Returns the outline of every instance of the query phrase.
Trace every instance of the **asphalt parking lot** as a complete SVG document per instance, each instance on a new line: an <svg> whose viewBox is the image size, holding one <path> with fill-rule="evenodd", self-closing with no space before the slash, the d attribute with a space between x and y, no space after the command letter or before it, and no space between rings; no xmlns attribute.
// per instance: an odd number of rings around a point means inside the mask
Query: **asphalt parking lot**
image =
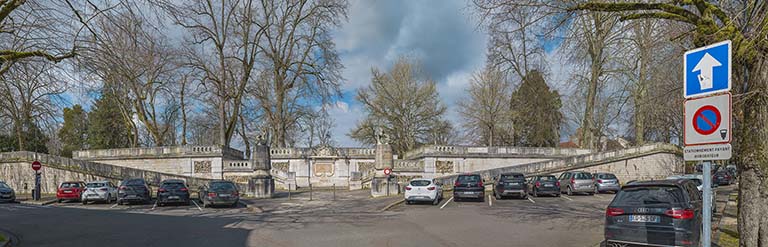
<svg viewBox="0 0 768 247"><path fill-rule="evenodd" d="M246 200L236 208L198 208L195 204L161 207L153 205L134 205L59 203L43 206L20 204L0 204L0 230L13 233L16 246L102 246L106 243L112 246L389 246L599 246L601 241L605 206L614 198L612 194L562 196L499 200L486 198L485 202L462 201L453 202L448 191L439 205L423 204L407 205L401 203L382 212L385 206L397 201L401 197L369 198L366 191L339 191L335 201L328 193L317 193L311 202L306 195L296 194L291 200L283 196L268 200ZM727 191L737 186L719 188L718 201L720 206Z"/></svg>

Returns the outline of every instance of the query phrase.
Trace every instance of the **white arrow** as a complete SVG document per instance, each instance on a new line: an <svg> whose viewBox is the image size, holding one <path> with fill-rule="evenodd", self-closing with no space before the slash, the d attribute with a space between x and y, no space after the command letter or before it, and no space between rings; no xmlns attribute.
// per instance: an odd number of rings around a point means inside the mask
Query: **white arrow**
<svg viewBox="0 0 768 247"><path fill-rule="evenodd" d="M717 67L723 65L719 61L712 57L709 53L705 53L704 55L691 72L701 71L698 77L700 85L701 90L707 89L711 89L713 86L713 67Z"/></svg>

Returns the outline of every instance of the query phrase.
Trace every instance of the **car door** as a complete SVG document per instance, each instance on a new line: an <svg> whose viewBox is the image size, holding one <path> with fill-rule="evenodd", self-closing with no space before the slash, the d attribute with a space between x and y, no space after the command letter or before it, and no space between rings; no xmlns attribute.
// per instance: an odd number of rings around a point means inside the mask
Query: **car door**
<svg viewBox="0 0 768 247"><path fill-rule="evenodd" d="M566 173L561 174L560 178L558 179L560 182L560 189L561 191L565 191L567 187L570 183L569 178L570 180L571 173L566 172Z"/></svg>

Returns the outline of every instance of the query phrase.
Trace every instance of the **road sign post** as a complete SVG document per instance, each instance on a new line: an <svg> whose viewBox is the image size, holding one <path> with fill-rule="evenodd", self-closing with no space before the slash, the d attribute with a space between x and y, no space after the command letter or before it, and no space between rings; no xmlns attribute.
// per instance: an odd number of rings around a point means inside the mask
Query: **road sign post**
<svg viewBox="0 0 768 247"><path fill-rule="evenodd" d="M731 106L732 106L730 90L732 85L731 76L732 53L730 40L717 43L685 52L683 61L684 75L683 89L686 100L684 104L684 160L689 161L701 161L703 169L703 220L701 246L706 247L711 247L712 187L711 160L726 160L731 158L732 152Z"/></svg>
<svg viewBox="0 0 768 247"><path fill-rule="evenodd" d="M34 201L40 200L41 193L40 192L41 187L40 183L41 177L41 173L38 171L42 168L42 164L38 161L36 160L32 162L31 166L34 172L35 176L35 186L34 191L32 196Z"/></svg>

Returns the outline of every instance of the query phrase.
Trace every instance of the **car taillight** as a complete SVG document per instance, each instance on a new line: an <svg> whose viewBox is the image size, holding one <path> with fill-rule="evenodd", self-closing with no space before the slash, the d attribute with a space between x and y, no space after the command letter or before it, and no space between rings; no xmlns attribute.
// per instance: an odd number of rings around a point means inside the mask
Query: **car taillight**
<svg viewBox="0 0 768 247"><path fill-rule="evenodd" d="M405 188L406 190L410 190L413 189L409 186L406 186Z"/></svg>
<svg viewBox="0 0 768 247"><path fill-rule="evenodd" d="M181 188L180 191L186 192L189 190L186 188Z"/></svg>
<svg viewBox="0 0 768 247"><path fill-rule="evenodd" d="M159 191L157 192L165 192L168 190L161 188L157 190Z"/></svg>
<svg viewBox="0 0 768 247"><path fill-rule="evenodd" d="M235 196L239 196L239 192L236 191L232 194Z"/></svg>
<svg viewBox="0 0 768 247"><path fill-rule="evenodd" d="M208 195L208 197L216 197L217 195L217 194L213 192L209 192Z"/></svg>
<svg viewBox="0 0 768 247"><path fill-rule="evenodd" d="M665 215L666 215L676 219L690 219L694 218L694 211L691 209L673 209L665 211Z"/></svg>
<svg viewBox="0 0 768 247"><path fill-rule="evenodd" d="M428 187L427 189L431 191L436 189L436 187Z"/></svg>
<svg viewBox="0 0 768 247"><path fill-rule="evenodd" d="M454 184L454 186L459 187L460 185L460 184L457 180Z"/></svg>
<svg viewBox="0 0 768 247"><path fill-rule="evenodd" d="M574 184L575 183L575 179L573 178L571 178L570 181L571 184Z"/></svg>
<svg viewBox="0 0 768 247"><path fill-rule="evenodd" d="M624 214L624 210L619 208L614 208L609 207L606 211L606 216L611 217L618 216Z"/></svg>
<svg viewBox="0 0 768 247"><path fill-rule="evenodd" d="M479 181L478 185L479 187L483 187L484 186L482 181Z"/></svg>
<svg viewBox="0 0 768 247"><path fill-rule="evenodd" d="M102 188L99 190L104 191L108 191L108 189L106 188Z"/></svg>
<svg viewBox="0 0 768 247"><path fill-rule="evenodd" d="M603 180L597 180L598 183L602 184L603 182Z"/></svg>
<svg viewBox="0 0 768 247"><path fill-rule="evenodd" d="M556 182L556 187L560 187L560 185L561 185L559 181Z"/></svg>
<svg viewBox="0 0 768 247"><path fill-rule="evenodd" d="M535 188L536 186L537 188L541 186L541 184L538 180L535 184Z"/></svg>

